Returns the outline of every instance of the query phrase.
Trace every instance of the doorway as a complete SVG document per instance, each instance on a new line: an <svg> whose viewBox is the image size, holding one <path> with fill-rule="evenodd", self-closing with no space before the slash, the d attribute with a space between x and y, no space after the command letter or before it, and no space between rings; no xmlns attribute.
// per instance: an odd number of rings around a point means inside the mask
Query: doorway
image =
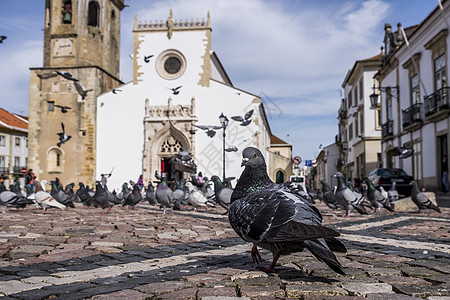
<svg viewBox="0 0 450 300"><path fill-rule="evenodd" d="M439 136L438 137L439 147L439 151L438 160L439 158L438 165L439 175L436 177L439 178L440 183L441 191L445 191L446 188L443 183L443 172L446 171L448 175L448 151L447 138L447 134ZM444 157L446 157L447 158L444 164Z"/></svg>

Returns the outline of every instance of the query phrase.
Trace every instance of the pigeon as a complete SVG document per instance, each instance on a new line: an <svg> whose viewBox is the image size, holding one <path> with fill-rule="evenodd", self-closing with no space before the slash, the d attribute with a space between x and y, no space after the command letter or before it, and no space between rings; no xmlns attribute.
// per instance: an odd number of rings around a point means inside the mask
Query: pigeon
<svg viewBox="0 0 450 300"><path fill-rule="evenodd" d="M214 187L215 201L228 212L231 201L231 196L233 192L233 190L224 185L219 177L215 175L211 176L211 180L214 184Z"/></svg>
<svg viewBox="0 0 450 300"><path fill-rule="evenodd" d="M105 212L108 214L111 210L111 209L115 204L111 201L113 197L113 195L105 189L102 185L100 181L96 181L96 184L95 193L93 197L96 205L103 209L102 214L106 214L105 213L104 209L107 208L109 209Z"/></svg>
<svg viewBox="0 0 450 300"><path fill-rule="evenodd" d="M172 90L173 94L174 95L178 95L180 91L178 90L183 86L179 86L175 88L167 88L171 90Z"/></svg>
<svg viewBox="0 0 450 300"><path fill-rule="evenodd" d="M187 182L186 185L187 190L188 188L188 202L194 207L194 211L196 211L198 207L199 208L203 207L206 211L207 210L207 206L213 206L207 199L203 194L203 193L198 190L191 182Z"/></svg>
<svg viewBox="0 0 450 300"><path fill-rule="evenodd" d="M383 197L387 199L388 199L388 194L386 190L381 186L379 186L379 190Z"/></svg>
<svg viewBox="0 0 450 300"><path fill-rule="evenodd" d="M79 81L78 79L73 76L70 72L65 72L55 71L56 74L61 76L66 79L69 80L76 82Z"/></svg>
<svg viewBox="0 0 450 300"><path fill-rule="evenodd" d="M411 198L413 202L417 205L419 209L418 213L423 213L423 210L429 208L427 209L432 209L438 212L442 212L441 211L438 206L434 205L430 199L423 193L418 189L417 183L413 180L414 181L411 181L412 188L411 193Z"/></svg>
<svg viewBox="0 0 450 300"><path fill-rule="evenodd" d="M144 56L144 62L149 63L150 62L150 58L151 58L155 55L151 55L147 56Z"/></svg>
<svg viewBox="0 0 450 300"><path fill-rule="evenodd" d="M132 192L125 198L122 206L127 206L127 205L134 210L135 210L135 206L143 199L142 195L139 189L139 185L134 183Z"/></svg>
<svg viewBox="0 0 450 300"><path fill-rule="evenodd" d="M71 183L65 186L64 192L69 196L68 200L71 202L72 202L76 201L76 197L73 189L74 189L75 184L73 183Z"/></svg>
<svg viewBox="0 0 450 300"><path fill-rule="evenodd" d="M367 193L367 198L374 208L375 212L380 212L382 207L383 207L392 212L394 212L394 210L391 205L387 196L387 192L385 196L380 191L375 188L372 182L372 181L365 177L364 181L366 184L368 188Z"/></svg>
<svg viewBox="0 0 450 300"><path fill-rule="evenodd" d="M147 200L150 205L155 206L159 203L158 202L156 199L155 195L155 191L151 181L149 181L148 184L148 186L145 193L145 200Z"/></svg>
<svg viewBox="0 0 450 300"><path fill-rule="evenodd" d="M339 204L339 200L337 196L335 195L326 181L322 179L320 181L322 185L323 194L322 195L324 203L331 209L334 211L335 210L339 208L344 208L343 206Z"/></svg>
<svg viewBox="0 0 450 300"><path fill-rule="evenodd" d="M59 137L59 142L57 144L58 147L62 147L60 146L70 140L72 136L67 135L65 132L65 130L63 122L61 122L62 132L57 134Z"/></svg>
<svg viewBox="0 0 450 300"><path fill-rule="evenodd" d="M303 198L307 200L309 203L314 204L315 204L315 202L303 188L303 186L301 185L299 185L295 188L291 188L291 191L298 194Z"/></svg>
<svg viewBox="0 0 450 300"><path fill-rule="evenodd" d="M394 202L398 200L399 200L399 194L397 190L396 189L396 183L397 182L393 181L391 187L388 191L388 198L390 202Z"/></svg>
<svg viewBox="0 0 450 300"><path fill-rule="evenodd" d="M123 90L117 89L113 89L112 92L113 94L117 94L117 92L121 92Z"/></svg>
<svg viewBox="0 0 450 300"><path fill-rule="evenodd" d="M174 202L173 209L176 210L180 210L181 208L180 206L185 199L187 195L186 193L186 189L185 185L186 183L186 179L183 178L178 182L176 187L174 191L173 190Z"/></svg>
<svg viewBox="0 0 450 300"><path fill-rule="evenodd" d="M28 199L23 195L12 191L8 191L2 182L1 184L0 182L0 205L4 205L8 208L12 207L17 208L24 208L27 204L31 204L35 203L32 200Z"/></svg>
<svg viewBox="0 0 450 300"><path fill-rule="evenodd" d="M252 120L250 119L252 115L254 110L252 109L243 116L245 117L239 116L232 116L231 118L236 121L239 122L241 122L240 126L246 126L250 124Z"/></svg>
<svg viewBox="0 0 450 300"><path fill-rule="evenodd" d="M212 138L213 137L215 136L216 132L215 130L222 129L222 126L204 125L192 125L200 129L205 130L207 135Z"/></svg>
<svg viewBox="0 0 450 300"><path fill-rule="evenodd" d="M76 193L76 199L80 199L81 202L86 206L94 206L96 205L93 197L85 186L83 182L80 182L78 183L79 187Z"/></svg>
<svg viewBox="0 0 450 300"><path fill-rule="evenodd" d="M340 199L339 203L342 203L346 212L344 217L348 217L353 207L361 214L368 214L365 208L362 204L364 198L360 193L361 197L359 198L348 188L345 182L343 174L340 172L338 172L333 175L338 179L338 184L337 189L335 193Z"/></svg>
<svg viewBox="0 0 450 300"><path fill-rule="evenodd" d="M159 183L155 192L155 195L156 199L160 204L163 209L163 214L165 214L166 209L169 208L171 209L171 214L173 214L173 206L174 198L172 190L169 187L167 183L167 177L166 173L162 173L161 176L161 182Z"/></svg>
<svg viewBox="0 0 450 300"><path fill-rule="evenodd" d="M58 177L55 181L50 181L51 187L50 195L60 203L66 206L72 207L73 208L75 207L72 201L70 201L69 197L62 188L62 186L59 182L59 181ZM42 181L45 182L47 181Z"/></svg>
<svg viewBox="0 0 450 300"><path fill-rule="evenodd" d="M14 184L10 185L10 191L11 191L19 195L20 196L28 197L27 196L27 195L25 191L22 191L21 186L20 188L20 183L19 181L15 181Z"/></svg>
<svg viewBox="0 0 450 300"><path fill-rule="evenodd" d="M1 35L0 38L0 43L4 43L2 42L7 39L7 37L3 35Z"/></svg>
<svg viewBox="0 0 450 300"><path fill-rule="evenodd" d="M235 146L233 146L223 149L227 152L237 152L238 150L239 149Z"/></svg>
<svg viewBox="0 0 450 300"><path fill-rule="evenodd" d="M291 192L284 184L276 184L269 178L264 157L258 149L253 147L248 147L242 152L243 160L241 166L245 167L233 192L229 212L229 223L238 235L247 242L253 242L253 247L251 253L254 262L261 263L261 258L258 251L258 246L273 252L273 260L269 268L260 267L259 269L268 273L274 272L276 263L280 256L302 251L305 247L318 259L328 265L331 269L340 274L345 274L343 268L332 251L347 252L344 244L336 239L340 234L335 230L321 225L322 217L319 210L300 196Z"/></svg>
<svg viewBox="0 0 450 300"><path fill-rule="evenodd" d="M76 89L78 93L82 98L83 101L87 95L87 93L93 91L93 89L91 89L87 90L82 84L80 81L74 81L74 84Z"/></svg>
<svg viewBox="0 0 450 300"><path fill-rule="evenodd" d="M66 206L60 203L47 192L45 191L45 187L46 181L44 180L40 183L39 181L35 181L35 201L41 206L43 210L44 215L49 207L53 207L58 208L63 210L66 209Z"/></svg>
<svg viewBox="0 0 450 300"><path fill-rule="evenodd" d="M121 201L122 201L127 198L130 193L131 195L132 190L129 189L127 181L122 184L122 189L120 193L117 195L117 199Z"/></svg>
<svg viewBox="0 0 450 300"><path fill-rule="evenodd" d="M63 113L67 113L69 111L67 110L72 108L68 106L57 105L53 105L56 107L61 108L61 112Z"/></svg>
<svg viewBox="0 0 450 300"><path fill-rule="evenodd" d="M47 79L52 78L58 76L58 73L54 72L50 72L52 73L47 73L37 74L38 77L42 79Z"/></svg>

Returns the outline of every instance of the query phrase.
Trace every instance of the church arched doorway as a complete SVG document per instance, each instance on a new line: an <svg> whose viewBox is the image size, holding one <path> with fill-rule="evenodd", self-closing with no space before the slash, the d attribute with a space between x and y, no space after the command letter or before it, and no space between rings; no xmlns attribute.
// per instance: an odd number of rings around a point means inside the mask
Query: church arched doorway
<svg viewBox="0 0 450 300"><path fill-rule="evenodd" d="M284 172L280 170L276 172L276 183L284 183Z"/></svg>

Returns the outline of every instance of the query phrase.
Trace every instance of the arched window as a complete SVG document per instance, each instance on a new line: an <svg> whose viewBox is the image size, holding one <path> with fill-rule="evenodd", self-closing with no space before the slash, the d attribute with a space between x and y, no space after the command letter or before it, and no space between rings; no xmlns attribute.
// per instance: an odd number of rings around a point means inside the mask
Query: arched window
<svg viewBox="0 0 450 300"><path fill-rule="evenodd" d="M277 171L276 174L276 181L277 185L279 183L283 183L284 181L284 173L281 171Z"/></svg>
<svg viewBox="0 0 450 300"><path fill-rule="evenodd" d="M90 3L89 1L88 12L88 25L91 26L95 27L99 27L99 5L97 1L91 1Z"/></svg>
<svg viewBox="0 0 450 300"><path fill-rule="evenodd" d="M72 1L70 0L67 0L63 1L63 7L62 11L63 21L64 24L71 24L72 22Z"/></svg>
<svg viewBox="0 0 450 300"><path fill-rule="evenodd" d="M55 147L49 150L47 159L48 167L48 172L62 172L62 168L63 154L61 150Z"/></svg>
<svg viewBox="0 0 450 300"><path fill-rule="evenodd" d="M181 142L177 140L172 136L168 136L163 142L161 145L160 152L160 154L169 154L171 155L179 153L179 151L183 150L183 148Z"/></svg>

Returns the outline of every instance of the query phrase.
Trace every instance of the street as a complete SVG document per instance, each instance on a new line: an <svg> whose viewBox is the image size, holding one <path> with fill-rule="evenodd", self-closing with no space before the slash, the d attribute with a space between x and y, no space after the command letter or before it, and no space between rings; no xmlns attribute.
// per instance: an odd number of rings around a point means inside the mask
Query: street
<svg viewBox="0 0 450 300"><path fill-rule="evenodd" d="M281 257L274 273L268 275L258 270L250 255L251 245L241 240L231 228L222 207L194 212L190 206L171 215L162 215L160 210L152 208L146 203L139 204L134 211L117 206L107 215L102 215L100 209L84 208L78 203L74 209L61 210L51 209L45 214L31 206L23 210L11 210L0 214L0 294L6 299L229 299L233 297L275 299L291 298L304 299L356 299L360 297L371 299L411 299L415 297L431 299L449 299L450 295L450 208L442 208L442 213L427 211L420 215L415 212L390 213L386 211L364 217L354 213L348 218L341 218L342 212L336 216L321 202L317 202L317 207L322 211L325 225L337 229L348 250L346 254L336 254L347 275L338 275L306 251ZM263 265L269 265L273 256L262 249Z"/></svg>

